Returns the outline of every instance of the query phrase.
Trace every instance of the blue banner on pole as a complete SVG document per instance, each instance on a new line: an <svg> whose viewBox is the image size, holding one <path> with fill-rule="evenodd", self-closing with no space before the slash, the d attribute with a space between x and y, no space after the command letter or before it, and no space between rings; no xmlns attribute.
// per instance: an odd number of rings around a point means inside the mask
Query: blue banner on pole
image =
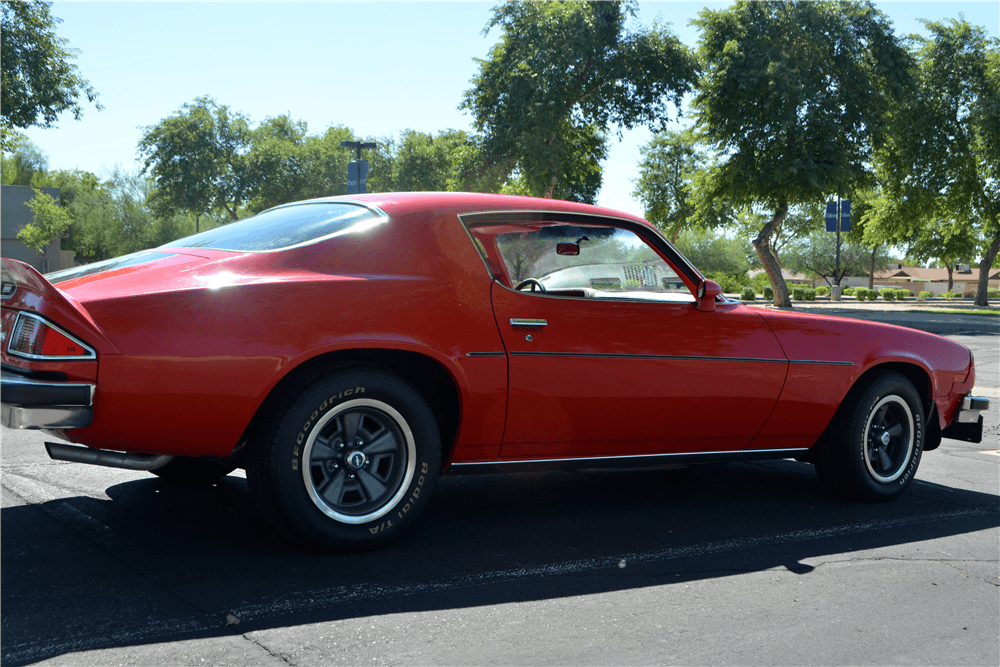
<svg viewBox="0 0 1000 667"><path fill-rule="evenodd" d="M828 202L826 206L826 211L825 215L826 223L826 232L837 232L837 202Z"/></svg>
<svg viewBox="0 0 1000 667"><path fill-rule="evenodd" d="M366 186L369 160L362 160L360 161L353 161L348 164L348 174L346 188L347 194L366 193Z"/></svg>
<svg viewBox="0 0 1000 667"><path fill-rule="evenodd" d="M346 194L358 194L359 192L358 162L354 161L348 163L348 173L346 187Z"/></svg>
<svg viewBox="0 0 1000 667"><path fill-rule="evenodd" d="M840 229L841 232L849 232L851 227L850 222L851 201L844 200L841 204Z"/></svg>

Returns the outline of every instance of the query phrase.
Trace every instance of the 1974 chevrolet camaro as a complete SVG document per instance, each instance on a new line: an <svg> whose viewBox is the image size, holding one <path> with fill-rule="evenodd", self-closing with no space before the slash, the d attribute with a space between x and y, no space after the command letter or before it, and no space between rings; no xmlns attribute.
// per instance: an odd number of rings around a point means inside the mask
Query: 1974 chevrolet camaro
<svg viewBox="0 0 1000 667"><path fill-rule="evenodd" d="M428 501L440 472L518 471L548 467L598 468L788 458L812 462L824 484L840 496L867 501L895 499L911 484L923 452L939 447L942 437L980 442L987 399L970 395L975 376L970 350L945 338L894 326L756 308L728 300L651 225L634 216L582 204L498 195L409 193L327 198L290 204L150 250L43 276L21 262L2 260L2 423L9 428L43 429L59 442L45 443L53 459L145 470L177 484L210 483L238 467L245 468L253 500L266 521L291 539L323 549L350 550L379 546L404 532Z"/></svg>

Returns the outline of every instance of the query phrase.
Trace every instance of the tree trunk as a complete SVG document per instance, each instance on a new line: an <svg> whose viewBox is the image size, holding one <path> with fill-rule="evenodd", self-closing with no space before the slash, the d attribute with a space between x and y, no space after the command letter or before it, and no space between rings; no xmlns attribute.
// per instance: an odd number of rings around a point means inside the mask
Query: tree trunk
<svg viewBox="0 0 1000 667"><path fill-rule="evenodd" d="M770 248L770 236L774 231L784 220L787 215L788 207L786 202L781 201L771 220L761 230L752 243L763 266L769 277L773 291L773 302L775 306L788 308L792 307L787 286L781 272L780 266Z"/></svg>
<svg viewBox="0 0 1000 667"><path fill-rule="evenodd" d="M980 264L980 273L975 301L975 305L980 306L986 306L989 304L988 299L988 287L989 273L991 268L1000 248L1000 230L998 230L984 256Z"/></svg>
<svg viewBox="0 0 1000 667"><path fill-rule="evenodd" d="M871 258L868 289L875 289L873 284L876 260L876 256L878 245L872 249Z"/></svg>
<svg viewBox="0 0 1000 667"><path fill-rule="evenodd" d="M954 263L950 259L947 263L948 279L948 292L953 292L953 277Z"/></svg>
<svg viewBox="0 0 1000 667"><path fill-rule="evenodd" d="M556 186L557 180L557 175L553 174L548 185L546 187L544 191L544 198L553 198L554 194L554 190Z"/></svg>

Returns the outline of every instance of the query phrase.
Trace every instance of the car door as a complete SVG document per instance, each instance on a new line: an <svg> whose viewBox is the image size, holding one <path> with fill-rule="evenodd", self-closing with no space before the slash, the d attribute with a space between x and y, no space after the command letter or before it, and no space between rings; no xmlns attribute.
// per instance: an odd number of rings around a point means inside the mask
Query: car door
<svg viewBox="0 0 1000 667"><path fill-rule="evenodd" d="M579 233L585 239L589 229L576 226L560 231L550 226L534 240L544 248L529 249L529 263L511 253L523 253L532 235L522 230L507 244L501 236L496 246L511 277L495 281L492 290L493 309L509 359L508 411L500 457L517 460L658 455L667 453L735 451L745 448L770 414L784 382L787 361L769 328L757 312L735 303L719 304L712 313L699 310L690 290L663 254L631 230L616 226L588 233L604 243L582 241L573 266L559 266L552 248ZM514 287L523 277L529 279L520 291Z"/></svg>

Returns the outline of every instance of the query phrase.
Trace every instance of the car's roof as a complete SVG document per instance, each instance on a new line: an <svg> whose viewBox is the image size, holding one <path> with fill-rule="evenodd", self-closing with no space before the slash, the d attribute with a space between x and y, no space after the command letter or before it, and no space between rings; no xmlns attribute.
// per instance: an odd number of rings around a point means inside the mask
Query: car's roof
<svg viewBox="0 0 1000 667"><path fill-rule="evenodd" d="M390 216L433 210L441 213L454 214L506 211L554 211L626 219L649 225L642 218L616 210L585 204L555 199L547 199L514 195L456 192L397 192L393 193L373 193L338 196L307 200L311 203L355 201L378 207ZM305 202L294 202L284 206L293 206Z"/></svg>

